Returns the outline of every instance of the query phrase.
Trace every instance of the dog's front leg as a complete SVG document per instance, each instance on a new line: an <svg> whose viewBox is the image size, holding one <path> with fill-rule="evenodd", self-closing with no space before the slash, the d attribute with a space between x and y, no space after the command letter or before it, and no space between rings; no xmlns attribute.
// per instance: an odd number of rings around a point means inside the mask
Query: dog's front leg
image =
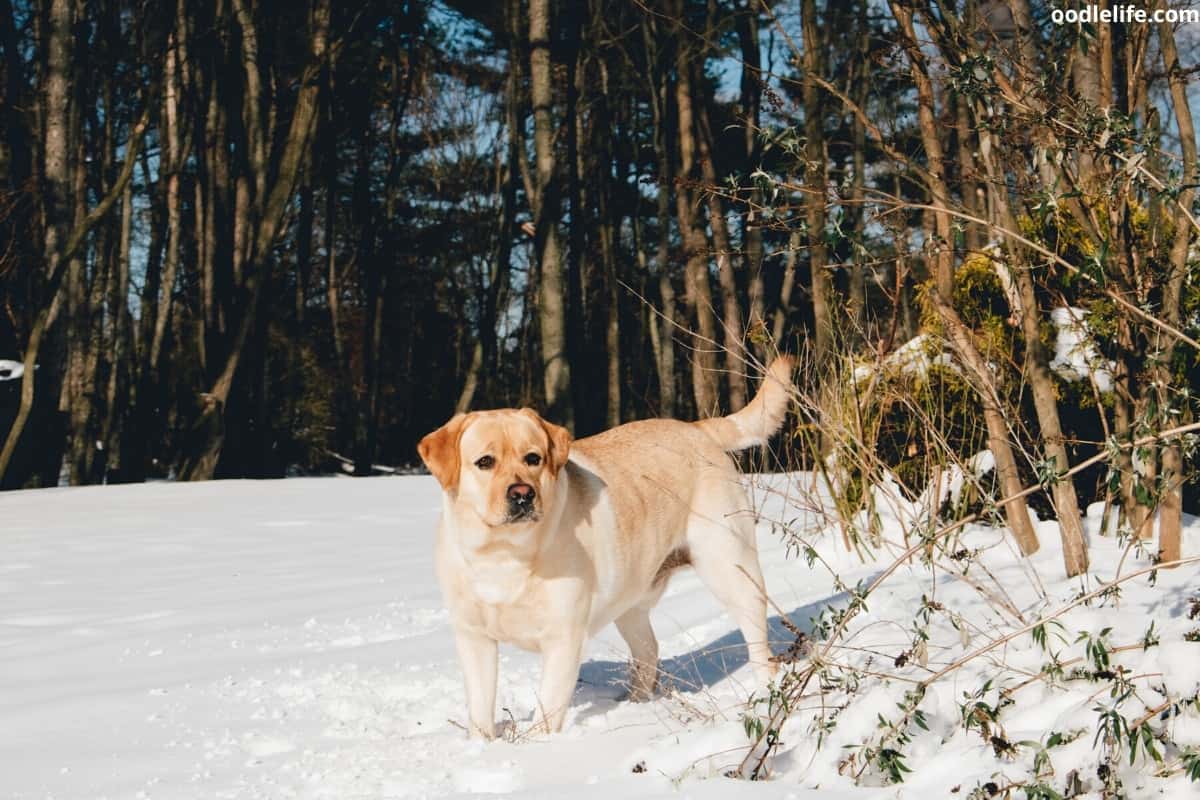
<svg viewBox="0 0 1200 800"><path fill-rule="evenodd" d="M491 739L495 736L494 713L497 679L498 646L496 641L476 633L458 630L456 634L456 643L460 661L464 674L470 724L470 735Z"/></svg>
<svg viewBox="0 0 1200 800"><path fill-rule="evenodd" d="M578 678L582 654L583 636L568 636L542 642L543 669L538 699L541 722L547 732L557 732L562 729Z"/></svg>

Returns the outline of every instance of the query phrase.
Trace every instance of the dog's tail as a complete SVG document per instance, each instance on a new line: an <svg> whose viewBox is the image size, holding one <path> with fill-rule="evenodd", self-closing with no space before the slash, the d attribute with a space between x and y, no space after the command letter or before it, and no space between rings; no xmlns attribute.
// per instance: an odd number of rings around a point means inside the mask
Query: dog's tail
<svg viewBox="0 0 1200 800"><path fill-rule="evenodd" d="M751 402L742 409L728 416L701 420L695 423L728 452L737 451L764 444L782 425L789 403L789 389L793 386L791 376L796 362L790 355L777 357L769 366L757 393Z"/></svg>

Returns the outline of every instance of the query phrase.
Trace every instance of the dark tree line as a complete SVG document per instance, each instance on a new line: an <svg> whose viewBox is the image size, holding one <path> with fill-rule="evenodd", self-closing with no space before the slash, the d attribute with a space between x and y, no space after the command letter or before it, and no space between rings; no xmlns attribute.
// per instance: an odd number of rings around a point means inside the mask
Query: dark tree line
<svg viewBox="0 0 1200 800"><path fill-rule="evenodd" d="M457 409L531 404L582 436L635 417L725 414L748 401L754 365L779 347L807 354L803 388L813 398L802 462L815 465L836 451L847 376L855 365L876 365L920 333L945 351L964 392L973 429L958 445L991 449L1002 496L1038 481L1062 519L1071 571L1082 569L1078 482L1055 477L1107 446L1109 470L1080 491L1107 496L1139 531L1156 504L1176 508L1193 446L1186 437L1135 445L1148 434L1191 424L1197 329L1194 33L1174 24L1054 26L1047 7L1029 0L888 3L742 0L441 2L0 0L0 358L21 364L0 379L0 482L7 487L229 476L260 476L412 464L414 441ZM1081 306L1116 387L1066 381L1055 367L1053 309ZM857 440L903 476L905 452L884 453L891 405L859 398ZM1037 547L1020 499L1003 507L1023 549ZM871 407L882 425L867 437L862 410ZM867 482L880 465L861 463L855 475Z"/></svg>
<svg viewBox="0 0 1200 800"><path fill-rule="evenodd" d="M0 8L4 79L2 319L0 357L34 366L28 379L3 382L4 486L53 485L62 471L72 483L141 480L151 476L277 475L347 464L363 474L375 463L409 463L413 441L456 407L531 403L584 433L637 416L705 414L746 402L744 367L722 373L717 347L745 340L741 319L753 304L758 319L796 316L780 291L787 234L767 230L706 188L761 163L762 12L751 8L683 3L661 12L631 3L275 4L237 0L212 3L6 2ZM718 93L729 72L741 74L733 97Z"/></svg>

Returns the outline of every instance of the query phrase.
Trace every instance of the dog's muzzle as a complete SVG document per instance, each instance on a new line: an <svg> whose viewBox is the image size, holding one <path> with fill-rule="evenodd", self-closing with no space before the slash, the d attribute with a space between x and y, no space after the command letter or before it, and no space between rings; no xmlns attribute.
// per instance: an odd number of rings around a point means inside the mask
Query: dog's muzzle
<svg viewBox="0 0 1200 800"><path fill-rule="evenodd" d="M506 495L508 502L508 521L513 522L535 517L535 508L536 492L531 485L524 483L515 483L508 487Z"/></svg>

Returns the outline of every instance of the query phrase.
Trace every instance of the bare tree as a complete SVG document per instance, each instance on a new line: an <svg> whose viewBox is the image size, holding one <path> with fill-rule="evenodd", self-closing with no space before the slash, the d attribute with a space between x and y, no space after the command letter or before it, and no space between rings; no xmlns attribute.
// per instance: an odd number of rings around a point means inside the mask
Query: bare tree
<svg viewBox="0 0 1200 800"><path fill-rule="evenodd" d="M268 160L266 145L267 137L257 100L261 95L261 65L256 57L253 14L240 0L234 0L247 54L245 62L246 87L253 100L246 103L245 120L248 157L255 191L252 201L238 200L238 206L246 206L246 214L257 222L255 226L235 229L234 244L235 280L241 278L246 299L220 371L200 399L200 410L191 428L192 447L181 466L180 475L189 481L212 478L224 443L224 410L254 324L271 250L283 224L284 215L300 172L307 159L317 116L320 76L329 54L330 0L314 0L309 16L310 31L308 59L289 128L273 159ZM239 198L249 191L249 179L240 179L237 192Z"/></svg>
<svg viewBox="0 0 1200 800"><path fill-rule="evenodd" d="M547 413L570 428L574 425L571 397L571 375L568 361L566 289L558 229L561 188L556 173L554 133L550 0L531 0L529 10L530 88L534 119L534 141L536 156L536 189L533 197L535 233L540 272L538 308L544 392Z"/></svg>
<svg viewBox="0 0 1200 800"><path fill-rule="evenodd" d="M693 78L695 63L693 45L689 46L683 18L683 1L679 0L675 5L676 62L675 104L676 108L680 182L676 191L676 211L685 259L685 299L697 323L699 337L692 341L692 387L698 415L709 416L717 412L719 386L717 381L719 336L706 255L707 243L698 202L698 194L687 184L696 180L695 174L697 154Z"/></svg>

